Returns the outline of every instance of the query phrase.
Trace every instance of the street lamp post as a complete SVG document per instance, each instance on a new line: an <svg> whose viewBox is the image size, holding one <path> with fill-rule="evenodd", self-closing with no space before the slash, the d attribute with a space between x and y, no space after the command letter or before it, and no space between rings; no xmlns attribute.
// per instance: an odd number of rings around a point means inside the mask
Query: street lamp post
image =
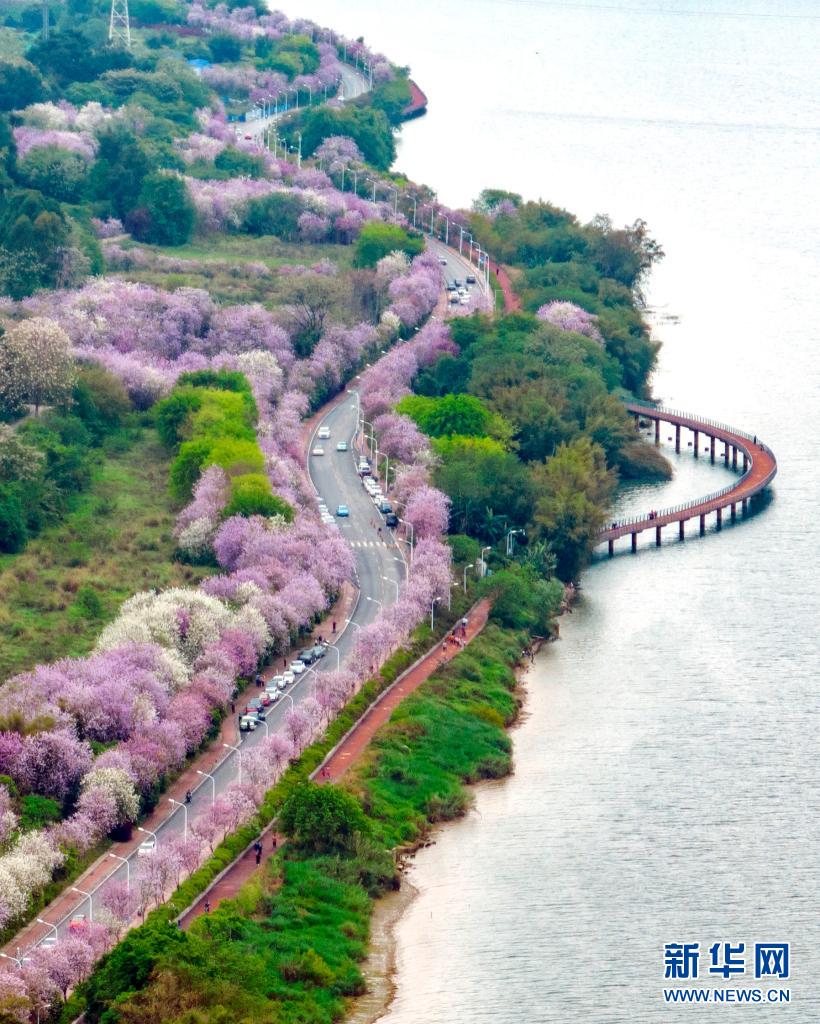
<svg viewBox="0 0 820 1024"><path fill-rule="evenodd" d="M399 585L398 581L394 580L382 574L381 578L385 581L390 583L394 585L396 589L396 600L398 603L399 597Z"/></svg>
<svg viewBox="0 0 820 1024"><path fill-rule="evenodd" d="M130 891L130 864L129 859L110 852L108 856L125 864L126 868L126 878L127 890Z"/></svg>
<svg viewBox="0 0 820 1024"><path fill-rule="evenodd" d="M93 892L87 892L76 887L72 887L71 891L82 895L88 899L89 903L89 921L93 922Z"/></svg>
<svg viewBox="0 0 820 1024"><path fill-rule="evenodd" d="M215 791L216 789L214 776L210 773L200 770L196 770L196 774L206 777L210 780L212 787L212 806L215 802Z"/></svg>
<svg viewBox="0 0 820 1024"><path fill-rule="evenodd" d="M467 584L466 586L467 578L467 570L475 567L475 563L470 563L472 564L465 565L463 573L463 587L465 595L467 591Z"/></svg>
<svg viewBox="0 0 820 1024"><path fill-rule="evenodd" d="M169 797L167 801L174 806L182 809L184 814L184 839L187 840L188 824L188 807L183 803L178 801L173 798Z"/></svg>
<svg viewBox="0 0 820 1024"><path fill-rule="evenodd" d="M414 528L413 524L404 519L399 516L399 521L409 528L410 532L410 540L411 552L414 546Z"/></svg>
<svg viewBox="0 0 820 1024"><path fill-rule="evenodd" d="M383 607L383 603L380 601L370 596L366 596L366 601L377 604L381 610Z"/></svg>
<svg viewBox="0 0 820 1024"><path fill-rule="evenodd" d="M355 622L351 619L348 618L344 620L346 624L352 626L358 630L360 630L361 626L357 623Z"/></svg>
<svg viewBox="0 0 820 1024"><path fill-rule="evenodd" d="M378 447L376 450L376 454L377 460L381 455L385 460L385 493L387 493L389 489L389 455L378 450Z"/></svg>
<svg viewBox="0 0 820 1024"><path fill-rule="evenodd" d="M298 143L297 166L298 169L301 169L302 155L302 133L297 131ZM297 109L298 107L298 93L297 95Z"/></svg>
<svg viewBox="0 0 820 1024"><path fill-rule="evenodd" d="M481 551L480 561L481 565L481 578L485 577L487 569L487 565L485 555L485 553L492 550L492 546L489 545L482 548Z"/></svg>
<svg viewBox="0 0 820 1024"><path fill-rule="evenodd" d="M327 649L334 652L336 656L336 670L339 671L340 667L340 651L338 647L334 644L328 644Z"/></svg>
<svg viewBox="0 0 820 1024"><path fill-rule="evenodd" d="M23 959L18 956L15 956L0 952L0 957L2 957L14 961L19 969L22 970ZM19 947L18 950L19 953Z"/></svg>
<svg viewBox="0 0 820 1024"><path fill-rule="evenodd" d="M506 535L506 554L510 557L514 551L514 535L526 533L523 529L510 529Z"/></svg>
<svg viewBox="0 0 820 1024"><path fill-rule="evenodd" d="M431 630L434 629L434 612L436 603L440 602L441 598L437 597L431 601Z"/></svg>
<svg viewBox="0 0 820 1024"><path fill-rule="evenodd" d="M237 754L239 763L238 781L240 788L242 784L242 752L239 746L222 742L224 747L233 751Z"/></svg>
<svg viewBox="0 0 820 1024"><path fill-rule="evenodd" d="M417 197L415 196L412 197L413 207L413 218L412 223L414 229L416 226Z"/></svg>
<svg viewBox="0 0 820 1024"><path fill-rule="evenodd" d="M295 703L292 697L289 693L284 693L281 695L291 701L291 709L295 711Z"/></svg>
<svg viewBox="0 0 820 1024"><path fill-rule="evenodd" d="M57 926L38 917L36 919L37 922L46 926L50 928L54 931L55 937L59 937L59 934Z"/></svg>

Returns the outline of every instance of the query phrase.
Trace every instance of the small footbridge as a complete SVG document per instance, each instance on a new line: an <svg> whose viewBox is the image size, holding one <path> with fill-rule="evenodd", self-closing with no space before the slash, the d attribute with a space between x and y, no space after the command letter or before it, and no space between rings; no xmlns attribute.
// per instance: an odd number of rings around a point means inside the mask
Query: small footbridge
<svg viewBox="0 0 820 1024"><path fill-rule="evenodd" d="M777 473L777 464L773 452L755 436L727 425L689 413L668 409L648 403L631 402L626 404L627 411L642 423L654 423L655 444L660 444L661 423L674 427L675 451L680 453L682 431L691 432L694 457L708 457L712 463L721 457L726 466L743 472L737 481L718 491L675 506L614 521L597 535L595 546L607 543L610 556L614 553L615 541L630 535L632 551L637 551L637 534L654 529L656 545L661 546L663 529L677 524L680 541L685 539L686 522L697 519L700 536L705 533L707 516L714 513L718 529L722 526L724 513L728 512L732 522L736 519L739 507L743 516L747 513L750 499L767 488ZM703 438L708 441L702 450Z"/></svg>

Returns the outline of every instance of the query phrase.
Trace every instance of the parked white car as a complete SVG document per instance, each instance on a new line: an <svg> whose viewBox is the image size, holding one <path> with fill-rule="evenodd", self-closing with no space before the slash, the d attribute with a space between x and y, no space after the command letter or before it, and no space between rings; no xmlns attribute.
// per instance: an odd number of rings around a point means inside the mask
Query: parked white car
<svg viewBox="0 0 820 1024"><path fill-rule="evenodd" d="M312 456L323 456L325 452L323 447L317 445L313 447L312 452Z"/></svg>
<svg viewBox="0 0 820 1024"><path fill-rule="evenodd" d="M287 670L282 675L283 682L285 686L292 684L295 680L295 674L293 671Z"/></svg>
<svg viewBox="0 0 820 1024"><path fill-rule="evenodd" d="M301 675L306 669L306 665L301 660L297 659L292 661L289 667L291 671L297 675Z"/></svg>
<svg viewBox="0 0 820 1024"><path fill-rule="evenodd" d="M152 835L143 841L138 848L137 852L138 856L145 856L152 855L156 848L156 840Z"/></svg>

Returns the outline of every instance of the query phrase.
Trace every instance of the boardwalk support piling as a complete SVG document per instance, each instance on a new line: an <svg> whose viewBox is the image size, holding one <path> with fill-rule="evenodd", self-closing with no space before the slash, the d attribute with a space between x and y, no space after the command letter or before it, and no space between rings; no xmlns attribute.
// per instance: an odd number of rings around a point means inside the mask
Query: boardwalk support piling
<svg viewBox="0 0 820 1024"><path fill-rule="evenodd" d="M714 435L710 439L710 459L712 464L714 464L715 460L716 439Z"/></svg>
<svg viewBox="0 0 820 1024"><path fill-rule="evenodd" d="M611 539L608 542L608 552L611 557L614 553L614 541L615 540Z"/></svg>
<svg viewBox="0 0 820 1024"><path fill-rule="evenodd" d="M748 456L745 452L743 455L743 471L745 474L748 470L749 461Z"/></svg>
<svg viewBox="0 0 820 1024"><path fill-rule="evenodd" d="M637 551L637 533L633 532L631 535L631 549L633 553Z"/></svg>
<svg viewBox="0 0 820 1024"><path fill-rule="evenodd" d="M705 533L705 514L700 514L700 534L702 537Z"/></svg>
<svg viewBox="0 0 820 1024"><path fill-rule="evenodd" d="M699 458L699 432L694 430L694 445L693 443L694 450L694 454L695 458Z"/></svg>
<svg viewBox="0 0 820 1024"><path fill-rule="evenodd" d="M661 546L661 540L662 526L657 526L656 529L656 546Z"/></svg>
<svg viewBox="0 0 820 1024"><path fill-rule="evenodd" d="M675 449L676 453L680 453L680 446L681 428L679 424L675 425Z"/></svg>
<svg viewBox="0 0 820 1024"><path fill-rule="evenodd" d="M685 538L685 520L681 519L679 523L679 538L682 542Z"/></svg>
<svg viewBox="0 0 820 1024"><path fill-rule="evenodd" d="M656 418L654 422L655 438L655 442L656 446L660 444L660 420Z"/></svg>
<svg viewBox="0 0 820 1024"><path fill-rule="evenodd" d="M717 507L716 512L716 522L719 530L722 526L722 509Z"/></svg>
<svg viewBox="0 0 820 1024"><path fill-rule="evenodd" d="M733 502L730 507L731 520L734 521L736 520L736 503Z"/></svg>
<svg viewBox="0 0 820 1024"><path fill-rule="evenodd" d="M727 442L723 454L723 456L726 467L728 467L729 461L729 446Z"/></svg>
<svg viewBox="0 0 820 1024"><path fill-rule="evenodd" d="M737 463L738 449L734 446L732 449L732 467L735 471L737 468Z"/></svg>

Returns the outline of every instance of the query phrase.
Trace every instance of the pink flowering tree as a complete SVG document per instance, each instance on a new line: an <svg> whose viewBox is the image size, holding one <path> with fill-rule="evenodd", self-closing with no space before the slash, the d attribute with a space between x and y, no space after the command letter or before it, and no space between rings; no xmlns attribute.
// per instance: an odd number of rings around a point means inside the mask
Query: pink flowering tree
<svg viewBox="0 0 820 1024"><path fill-rule="evenodd" d="M602 345L604 341L598 326L598 318L581 307L569 301L554 301L541 306L535 314L538 319L564 330L580 334Z"/></svg>

